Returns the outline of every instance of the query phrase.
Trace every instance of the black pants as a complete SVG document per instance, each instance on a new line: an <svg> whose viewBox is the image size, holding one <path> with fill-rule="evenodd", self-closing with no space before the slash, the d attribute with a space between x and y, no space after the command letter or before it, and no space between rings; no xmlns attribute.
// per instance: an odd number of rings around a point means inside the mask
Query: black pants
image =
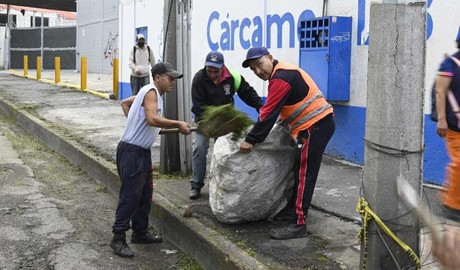
<svg viewBox="0 0 460 270"><path fill-rule="evenodd" d="M304 224L310 207L315 187L321 164L324 151L335 130L335 123L333 114L330 114L325 117L306 130L301 131L298 136L294 169L295 181L293 192L287 206L287 209L291 215L291 223Z"/></svg>
<svg viewBox="0 0 460 270"><path fill-rule="evenodd" d="M113 226L113 233L123 233L131 228L136 235L143 235L147 232L149 219L148 218L151 208L153 188L151 154L150 149L146 149L130 144L123 142L119 142L117 149L117 155L116 159L117 165L117 169L121 182L121 186L119 196L119 200L116 212L115 222Z"/></svg>

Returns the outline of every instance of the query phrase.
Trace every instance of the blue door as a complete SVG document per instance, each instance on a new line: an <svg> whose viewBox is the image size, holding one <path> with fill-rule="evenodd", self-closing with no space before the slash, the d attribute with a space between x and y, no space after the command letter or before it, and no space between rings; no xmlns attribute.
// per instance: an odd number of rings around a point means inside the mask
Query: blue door
<svg viewBox="0 0 460 270"><path fill-rule="evenodd" d="M148 28L146 27L139 27L137 28L136 29L136 37L138 33L139 34L143 34L145 38L145 41L148 45Z"/></svg>

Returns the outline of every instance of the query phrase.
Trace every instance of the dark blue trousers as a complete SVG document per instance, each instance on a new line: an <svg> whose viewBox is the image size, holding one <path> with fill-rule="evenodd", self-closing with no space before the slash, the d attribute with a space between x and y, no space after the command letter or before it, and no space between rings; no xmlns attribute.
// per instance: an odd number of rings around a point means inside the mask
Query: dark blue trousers
<svg viewBox="0 0 460 270"><path fill-rule="evenodd" d="M119 196L119 200L116 212L115 222L113 226L113 233L117 234L124 233L131 228L136 235L144 235L147 231L149 222L148 218L151 208L153 188L152 171L151 153L150 149L146 149L130 144L123 142L119 142L117 149L117 155L116 157L117 169L121 182L121 186Z"/></svg>

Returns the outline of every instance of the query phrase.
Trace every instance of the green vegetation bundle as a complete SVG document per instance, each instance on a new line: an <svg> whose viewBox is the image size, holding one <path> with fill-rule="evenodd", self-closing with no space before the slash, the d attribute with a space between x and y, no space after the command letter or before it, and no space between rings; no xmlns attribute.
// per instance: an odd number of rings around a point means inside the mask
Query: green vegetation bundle
<svg viewBox="0 0 460 270"><path fill-rule="evenodd" d="M203 117L202 121L199 122L199 128L203 135L212 138L216 138L225 135L229 133L233 133L231 139L235 141L242 137L245 133L248 127L255 123L244 113L234 108L233 104L226 104L228 105L216 106L208 106L205 111Z"/></svg>

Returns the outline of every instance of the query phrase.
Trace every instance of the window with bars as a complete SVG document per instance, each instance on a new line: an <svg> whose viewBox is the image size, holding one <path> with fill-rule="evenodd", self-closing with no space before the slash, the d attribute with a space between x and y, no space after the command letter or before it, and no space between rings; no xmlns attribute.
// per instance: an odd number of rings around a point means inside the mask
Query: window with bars
<svg viewBox="0 0 460 270"><path fill-rule="evenodd" d="M40 17L30 17L30 21L31 27L36 26L34 27L39 27L41 26L42 18ZM43 19L43 26L45 27L49 26L49 18L45 17ZM34 23L35 21L35 25Z"/></svg>
<svg viewBox="0 0 460 270"><path fill-rule="evenodd" d="M317 18L319 19L314 19L306 21L300 21L300 49L308 49L327 48L329 45L329 18Z"/></svg>
<svg viewBox="0 0 460 270"><path fill-rule="evenodd" d="M0 25L5 26L7 25L7 14L0 14ZM16 25L16 23L17 19L15 14L10 14L11 20L13 27L17 26Z"/></svg>

